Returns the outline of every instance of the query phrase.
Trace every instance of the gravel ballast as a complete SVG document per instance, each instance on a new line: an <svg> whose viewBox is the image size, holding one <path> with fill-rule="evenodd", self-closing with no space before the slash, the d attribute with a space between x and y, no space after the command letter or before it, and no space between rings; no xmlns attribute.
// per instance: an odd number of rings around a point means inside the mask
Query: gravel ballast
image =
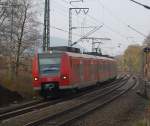
<svg viewBox="0 0 150 126"><path fill-rule="evenodd" d="M150 117L146 117L149 106L149 100L145 99L140 96L139 96L136 94L137 88L134 88L127 93L122 96L116 100L114 101L102 108L93 112L86 116L74 121L74 124L70 124L70 126L138 126L138 123L142 120L144 120ZM140 125L143 126L145 125Z"/></svg>

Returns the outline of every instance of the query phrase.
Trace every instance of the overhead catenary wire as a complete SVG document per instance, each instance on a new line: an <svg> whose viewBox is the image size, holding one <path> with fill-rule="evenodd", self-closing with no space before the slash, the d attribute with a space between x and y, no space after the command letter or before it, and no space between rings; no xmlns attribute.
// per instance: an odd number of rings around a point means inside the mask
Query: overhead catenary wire
<svg viewBox="0 0 150 126"><path fill-rule="evenodd" d="M67 21L68 21L68 13L65 12L64 9L62 9L58 8L60 9L55 10L57 9L52 9L51 12L56 12L56 13L61 15L62 16L63 14L63 18ZM76 15L75 15L73 16L78 16ZM82 21L79 22L82 23Z"/></svg>
<svg viewBox="0 0 150 126"><path fill-rule="evenodd" d="M127 27L128 25L128 23L127 23L120 18L116 15L113 13L111 13L113 12L100 1L102 0L97 0L99 5L103 7L107 12L110 16L111 16L117 21L121 24L122 24Z"/></svg>
<svg viewBox="0 0 150 126"><path fill-rule="evenodd" d="M53 29L57 29L55 30L61 31L65 33L69 33L69 31L57 26L53 25L51 25L52 30ZM81 37L81 35L76 33L72 33L76 36ZM43 26L44 24L41 22L38 23Z"/></svg>
<svg viewBox="0 0 150 126"><path fill-rule="evenodd" d="M50 27L52 28L66 33L68 33L70 32L66 30L59 27L53 26ZM81 37L81 35L76 33L73 34L79 37Z"/></svg>
<svg viewBox="0 0 150 126"><path fill-rule="evenodd" d="M90 35L91 35L104 26L102 25L98 27L97 27L94 29L90 31L86 34L81 37L81 38L74 42L71 46L75 45L76 44L83 39L89 36Z"/></svg>
<svg viewBox="0 0 150 126"><path fill-rule="evenodd" d="M101 23L102 25L102 22L100 21L97 22L97 20L95 23L94 18L95 17L93 17L88 14L86 15L90 18L88 19L91 19L91 22L92 20L95 25L99 25ZM65 0L60 0L64 2L65 2L65 3L70 5L71 6L76 8L78 7L72 4L69 4L71 3Z"/></svg>
<svg viewBox="0 0 150 126"><path fill-rule="evenodd" d="M110 15L111 16L117 21L121 24L123 24L125 27L130 28L128 26L130 25L124 21L120 18L113 14L110 9L103 5L101 1L99 0L97 0L98 2ZM119 36L124 38L125 40L126 38L126 36L122 35L119 31L115 30L106 24L105 23L106 28L115 33L116 34L120 35ZM94 17L88 14L87 16L94 21L96 22L94 23L99 23L100 21ZM63 1L68 4L70 4L65 0L61 0ZM71 6L76 7L75 5L71 5ZM144 38L145 36L144 37L141 33L140 36L141 34Z"/></svg>
<svg viewBox="0 0 150 126"><path fill-rule="evenodd" d="M68 4L67 5L69 4L65 1L62 1ZM66 11L64 10L61 12L65 12ZM74 15L77 16L78 16L78 14ZM58 7L57 6L57 8L58 8ZM66 14L67 13L65 13L65 14ZM81 20L81 19L80 18L80 20ZM82 23L82 22L81 21L81 23ZM77 28L76 27L76 29L77 29Z"/></svg>
<svg viewBox="0 0 150 126"><path fill-rule="evenodd" d="M100 1L102 0L97 0L99 4L103 7L104 7L104 8L115 20L121 24L122 24L126 27L131 29L132 30L137 32L137 33L145 38L147 36L145 35L141 32L135 28L132 27L132 25L130 25L116 15L114 15L110 9L108 7L104 6L104 4ZM132 1L134 0L130 0Z"/></svg>
<svg viewBox="0 0 150 126"><path fill-rule="evenodd" d="M111 27L113 26L109 26L109 25L105 23L105 25L106 29L107 29L118 36L119 36L125 40L126 40L126 36L124 35L123 34L123 33L118 30L117 30L113 28ZM121 19L111 12L111 9L109 13L109 10L107 9L108 8L103 6L104 9L114 18L115 18L116 21L123 25L127 27L128 23L125 22ZM100 20L88 14L87 16L89 20L90 19L91 22L92 20L93 24L97 24L96 25L100 24ZM58 11L60 10L60 13L64 13L64 16L67 15L66 11L63 11L63 8L61 11L61 7L57 7L56 11ZM74 5L70 5L68 1L64 0L60 0L68 5L65 6L67 7L72 6L73 7L77 7ZM62 30L59 29L59 31L61 31L67 33L69 33L64 31L68 31L64 29ZM56 13L60 14L58 12ZM68 18L69 17L65 18L68 19Z"/></svg>
<svg viewBox="0 0 150 126"><path fill-rule="evenodd" d="M133 26L128 25L128 27L142 36L146 38L147 36L141 32L132 27Z"/></svg>
<svg viewBox="0 0 150 126"><path fill-rule="evenodd" d="M92 23L98 25L103 24L104 23L107 30L108 28L108 31L110 31L116 35L118 37L123 38L126 42L126 36L121 33L121 32L116 30L110 26L105 23L103 19L102 23L101 22L101 21L94 17L88 14L87 15L88 19L90 19L90 21L94 22ZM64 2L68 4L70 4L65 0L61 0ZM77 6L71 5L72 7L76 7ZM103 14L103 16L104 16L104 15Z"/></svg>
<svg viewBox="0 0 150 126"><path fill-rule="evenodd" d="M68 11L66 9L62 9L61 7L57 7L57 10L56 8L55 10L56 7L53 8L55 9L50 9L52 10L50 11L55 13L56 11L56 13L61 15L62 16L63 14L63 18L68 21L68 14L66 12ZM58 2L57 2L55 2L54 4L53 2L54 6L57 6L56 5L56 3L57 3L58 6ZM61 6L63 5L59 3L60 6ZM78 15L73 15L76 16ZM81 20L80 22L82 23ZM75 34L76 34L76 33L75 32Z"/></svg>
<svg viewBox="0 0 150 126"><path fill-rule="evenodd" d="M143 4L134 0L129 0L135 3L144 7L147 9L150 9L150 6Z"/></svg>
<svg viewBox="0 0 150 126"><path fill-rule="evenodd" d="M126 39L125 35L122 35L119 31L115 30L105 23L106 28L117 35L121 36L120 37L125 39L126 41ZM94 24L98 25L102 24L102 22L96 18L88 14L87 15L93 22L94 20ZM61 0L64 2L68 4L70 3L65 0ZM76 6L71 4L71 6L76 7ZM105 6L103 5L102 5L103 7ZM118 18L118 20L119 20L119 19ZM125 23L124 22L124 24L125 24ZM119 33L119 34L118 35L118 33Z"/></svg>

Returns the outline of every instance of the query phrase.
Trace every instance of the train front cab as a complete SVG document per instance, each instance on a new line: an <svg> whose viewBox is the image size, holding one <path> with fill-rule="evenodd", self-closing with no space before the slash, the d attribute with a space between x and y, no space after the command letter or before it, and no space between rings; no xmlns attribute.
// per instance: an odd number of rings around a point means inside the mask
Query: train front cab
<svg viewBox="0 0 150 126"><path fill-rule="evenodd" d="M67 56L65 54L61 54L53 53L54 54L46 53L41 53L43 54L38 54L35 58L33 62L33 76L34 80L33 81L33 85L34 89L38 91L39 92L41 96L46 97L52 96L58 94L60 88L64 87L69 84L68 66L69 65L68 62Z"/></svg>

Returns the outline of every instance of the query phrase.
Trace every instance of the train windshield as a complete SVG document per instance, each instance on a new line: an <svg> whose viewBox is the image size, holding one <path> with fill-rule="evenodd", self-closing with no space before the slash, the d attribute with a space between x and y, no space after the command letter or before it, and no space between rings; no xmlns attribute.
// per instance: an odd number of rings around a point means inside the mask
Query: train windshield
<svg viewBox="0 0 150 126"><path fill-rule="evenodd" d="M60 70L60 57L39 57L39 62L40 74L43 75L50 75L55 76L59 74Z"/></svg>

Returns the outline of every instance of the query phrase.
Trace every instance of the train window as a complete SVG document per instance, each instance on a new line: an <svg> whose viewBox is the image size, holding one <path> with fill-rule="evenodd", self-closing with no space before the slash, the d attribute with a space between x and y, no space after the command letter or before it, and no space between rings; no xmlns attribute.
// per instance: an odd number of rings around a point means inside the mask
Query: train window
<svg viewBox="0 0 150 126"><path fill-rule="evenodd" d="M43 58L39 58L39 62L40 74L43 75L58 75L60 70L60 57L46 57L48 58L44 57Z"/></svg>
<svg viewBox="0 0 150 126"><path fill-rule="evenodd" d="M74 60L73 65L72 63L73 67L73 71L75 78L76 76L76 81L79 81L80 77L80 71L81 73L80 68L80 64L76 61L78 60Z"/></svg>

